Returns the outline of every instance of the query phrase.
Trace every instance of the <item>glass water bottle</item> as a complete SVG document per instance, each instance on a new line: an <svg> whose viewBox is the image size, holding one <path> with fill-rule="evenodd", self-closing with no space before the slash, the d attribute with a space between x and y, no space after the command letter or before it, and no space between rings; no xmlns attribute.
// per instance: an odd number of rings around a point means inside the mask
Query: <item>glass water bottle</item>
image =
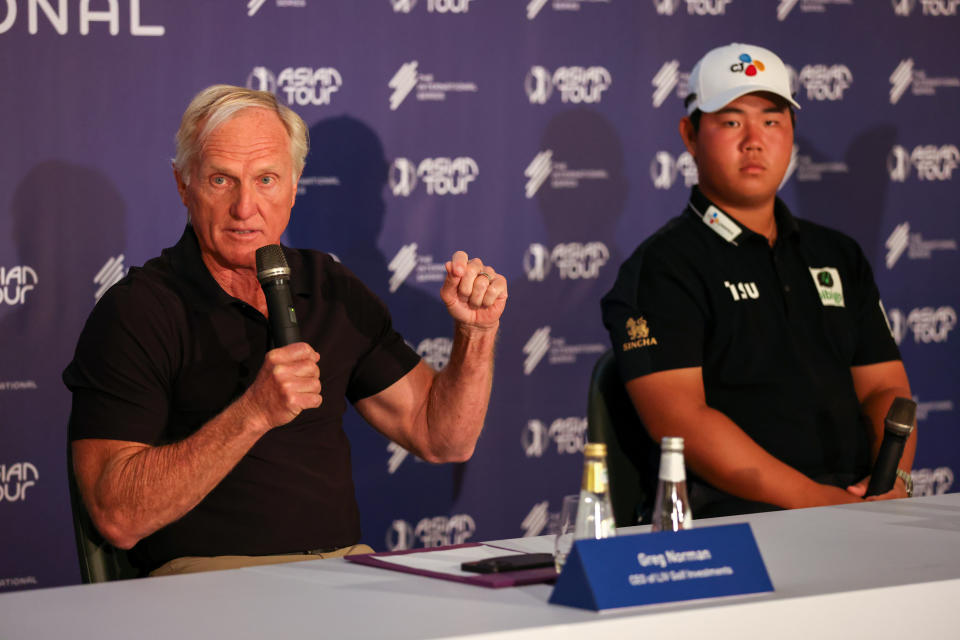
<svg viewBox="0 0 960 640"><path fill-rule="evenodd" d="M599 539L615 536L615 522L610 494L606 460L606 445L602 443L588 443L584 450L584 469L574 532L574 539Z"/></svg>
<svg viewBox="0 0 960 640"><path fill-rule="evenodd" d="M661 455L658 486L655 498L651 531L674 531L693 528L692 516L687 491L683 451L684 442L682 437L664 437L661 442Z"/></svg>

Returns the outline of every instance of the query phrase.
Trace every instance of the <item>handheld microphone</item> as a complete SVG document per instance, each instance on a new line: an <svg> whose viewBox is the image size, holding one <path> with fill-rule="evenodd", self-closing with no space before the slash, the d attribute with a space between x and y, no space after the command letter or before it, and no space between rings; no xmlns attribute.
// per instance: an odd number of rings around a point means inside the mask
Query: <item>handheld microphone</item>
<svg viewBox="0 0 960 640"><path fill-rule="evenodd" d="M896 397L886 415L884 436L882 442L865 496L879 495L888 492L893 488L896 478L896 470L904 449L906 440L912 431L915 419L916 403L911 399Z"/></svg>
<svg viewBox="0 0 960 640"><path fill-rule="evenodd" d="M293 305L289 283L291 271L279 243L261 247L256 250L257 277L265 294L269 316L268 320L274 347L282 347L301 340L300 332Z"/></svg>

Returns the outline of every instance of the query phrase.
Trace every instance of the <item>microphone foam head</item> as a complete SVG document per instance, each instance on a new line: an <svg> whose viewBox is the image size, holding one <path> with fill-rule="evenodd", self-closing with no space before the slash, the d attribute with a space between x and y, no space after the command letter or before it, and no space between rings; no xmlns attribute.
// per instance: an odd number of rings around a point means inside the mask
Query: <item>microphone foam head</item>
<svg viewBox="0 0 960 640"><path fill-rule="evenodd" d="M272 244L263 246L256 250L256 256L257 278L261 283L267 280L271 280L280 277L289 277L291 272L280 244Z"/></svg>

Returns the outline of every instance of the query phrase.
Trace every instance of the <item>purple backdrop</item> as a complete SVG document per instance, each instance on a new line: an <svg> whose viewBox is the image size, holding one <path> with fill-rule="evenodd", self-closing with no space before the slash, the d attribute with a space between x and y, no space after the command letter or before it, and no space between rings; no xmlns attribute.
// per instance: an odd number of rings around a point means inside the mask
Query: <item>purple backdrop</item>
<svg viewBox="0 0 960 640"><path fill-rule="evenodd" d="M430 466L394 447L352 415L348 418L366 541L378 550L540 534L556 516L561 496L578 488L589 371L608 343L597 308L621 261L648 234L681 210L696 172L676 132L687 74L698 57L710 47L740 40L772 47L792 67L801 104L795 157L781 194L798 215L841 229L858 239L871 260L920 406L917 493L952 491L959 462L957 358L958 254L957 166L960 161L960 54L958 0L230 0L173 3L156 0L0 0L0 357L0 591L78 582L65 472L65 434L70 398L59 379L83 322L102 290L179 238L185 218L170 171L174 132L189 97L208 84L225 82L272 90L309 123L313 144L286 243L332 251L387 301L406 340L438 367L449 354L450 324L438 296L443 261L458 247L482 256L510 279L512 296L503 320L492 406L475 457L464 465Z"/></svg>

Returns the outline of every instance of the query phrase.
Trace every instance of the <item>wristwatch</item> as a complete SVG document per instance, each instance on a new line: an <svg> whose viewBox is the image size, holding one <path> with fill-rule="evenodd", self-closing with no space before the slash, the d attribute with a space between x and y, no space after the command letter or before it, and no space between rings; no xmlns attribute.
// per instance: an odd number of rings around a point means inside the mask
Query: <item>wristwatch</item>
<svg viewBox="0 0 960 640"><path fill-rule="evenodd" d="M897 478L898 477L904 481L907 497L913 497L913 483L912 474L903 470L899 468L896 471Z"/></svg>

